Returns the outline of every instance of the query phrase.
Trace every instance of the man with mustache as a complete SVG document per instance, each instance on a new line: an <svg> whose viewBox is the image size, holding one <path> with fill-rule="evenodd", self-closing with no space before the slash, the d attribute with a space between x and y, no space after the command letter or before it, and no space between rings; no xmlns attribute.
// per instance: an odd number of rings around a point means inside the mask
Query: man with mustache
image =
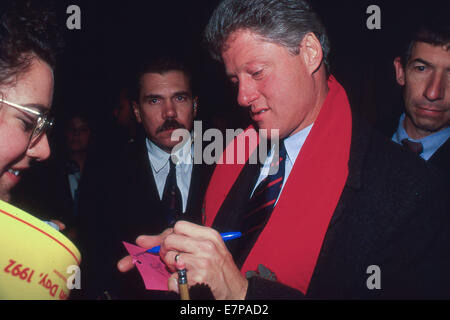
<svg viewBox="0 0 450 320"><path fill-rule="evenodd" d="M432 164L448 173L450 168L450 81L450 26L446 17L441 21L435 18L432 23L425 23L415 32L404 55L400 57L395 58L394 63L397 83L403 87L403 93L405 112L401 115L397 130L391 139L395 142L404 145Z"/></svg>
<svg viewBox="0 0 450 320"><path fill-rule="evenodd" d="M100 271L113 270L117 260L126 253L121 241L134 243L137 236L147 232L159 233L171 226L178 220L185 220L201 224L201 205L211 172L211 166L193 164L193 141L189 134L193 126L193 122L198 110L198 99L192 91L192 79L190 71L181 61L173 58L160 57L156 59L144 61L138 68L130 94L130 99L136 120L143 128L134 142L127 144L123 152L118 152L115 167L108 171L115 173L107 178L105 187L107 195L101 202L102 221L107 221L106 249L112 252L87 268L95 268L104 264L104 260L111 263ZM107 281L105 286L96 291L96 295L107 289L115 298L140 298L148 295L138 273L130 275L117 275L117 280ZM173 139L172 134L178 129L184 129L188 136L181 139ZM117 283L112 288L111 283ZM174 150L176 146L182 148Z"/></svg>
<svg viewBox="0 0 450 320"><path fill-rule="evenodd" d="M344 89L329 71L329 44L324 26L309 4L300 0L224 0L214 12L206 28L206 39L213 56L223 63L227 76L237 87L237 102L248 110L256 129L278 130L280 139L279 158L272 153L267 157L277 159L278 173L271 176L264 173L264 166L245 164L217 164L205 197L205 226L180 221L170 230L161 235L138 237L137 244L146 247L161 245L160 256L173 273L169 281L169 289L179 291L175 269L186 266L188 285L207 284L216 299L391 299L448 297L449 239L448 203L444 196L444 184L437 173L413 155L374 131L365 121L353 114ZM218 232L242 231L242 238L224 243ZM127 271L133 266L131 257L126 257L117 264L120 271ZM242 135L235 140L245 139Z"/></svg>

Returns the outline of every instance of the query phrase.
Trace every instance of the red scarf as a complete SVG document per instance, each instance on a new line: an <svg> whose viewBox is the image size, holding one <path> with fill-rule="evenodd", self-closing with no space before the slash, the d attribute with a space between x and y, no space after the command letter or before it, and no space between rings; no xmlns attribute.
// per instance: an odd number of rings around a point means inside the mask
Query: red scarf
<svg viewBox="0 0 450 320"><path fill-rule="evenodd" d="M295 288L306 294L321 248L329 223L339 200L348 175L348 165L351 137L351 111L345 91L332 75L328 81L329 92L318 116L297 158L292 170L269 220L243 265L241 272L256 270L260 263L275 273L279 282ZM209 185L204 204L205 224L211 226L219 209L245 164L218 164ZM235 138L235 145L242 146L243 133ZM225 160L229 145L222 156ZM246 152L247 159L253 149ZM254 130L251 126L248 130Z"/></svg>

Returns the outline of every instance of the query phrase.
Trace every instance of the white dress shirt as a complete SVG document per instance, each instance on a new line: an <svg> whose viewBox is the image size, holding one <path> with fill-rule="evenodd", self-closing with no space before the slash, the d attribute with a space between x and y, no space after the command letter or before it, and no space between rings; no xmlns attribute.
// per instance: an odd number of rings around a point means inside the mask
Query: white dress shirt
<svg viewBox="0 0 450 320"><path fill-rule="evenodd" d="M293 135L289 137L284 139L285 149L286 147L287 155L285 165L285 172L283 184L280 192L278 196L277 201L283 190L285 184L289 176L297 157L313 126L313 124L305 128ZM274 145L268 155L263 166L262 166L260 171L260 175L254 188L253 187L252 195L259 184L268 174L269 170L274 154Z"/></svg>
<svg viewBox="0 0 450 320"><path fill-rule="evenodd" d="M176 172L177 184L181 194L182 198L183 212L187 211L186 210L193 166L192 151L192 140L190 137L189 140L178 150L172 153L172 157L176 166ZM146 141L146 145L153 174L161 201L166 181L170 169L169 158L171 155L160 148L147 138Z"/></svg>

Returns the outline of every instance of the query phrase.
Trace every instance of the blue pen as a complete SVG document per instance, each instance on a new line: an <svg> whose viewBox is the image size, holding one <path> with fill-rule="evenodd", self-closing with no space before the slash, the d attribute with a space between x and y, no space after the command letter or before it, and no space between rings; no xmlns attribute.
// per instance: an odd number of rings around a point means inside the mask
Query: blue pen
<svg viewBox="0 0 450 320"><path fill-rule="evenodd" d="M240 233L242 232L227 232L225 233L221 233L221 236L224 242L235 239L240 238L242 234ZM160 249L160 246L156 246L144 252L148 253L159 253Z"/></svg>

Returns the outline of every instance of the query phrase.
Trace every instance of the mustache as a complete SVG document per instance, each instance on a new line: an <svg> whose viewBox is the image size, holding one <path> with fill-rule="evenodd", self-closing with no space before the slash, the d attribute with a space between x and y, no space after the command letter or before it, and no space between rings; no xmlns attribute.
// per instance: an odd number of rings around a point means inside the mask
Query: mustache
<svg viewBox="0 0 450 320"><path fill-rule="evenodd" d="M172 129L177 129L181 128L185 129L185 126L174 119L168 119L159 127L157 128L156 133L157 134L159 134L161 132Z"/></svg>

